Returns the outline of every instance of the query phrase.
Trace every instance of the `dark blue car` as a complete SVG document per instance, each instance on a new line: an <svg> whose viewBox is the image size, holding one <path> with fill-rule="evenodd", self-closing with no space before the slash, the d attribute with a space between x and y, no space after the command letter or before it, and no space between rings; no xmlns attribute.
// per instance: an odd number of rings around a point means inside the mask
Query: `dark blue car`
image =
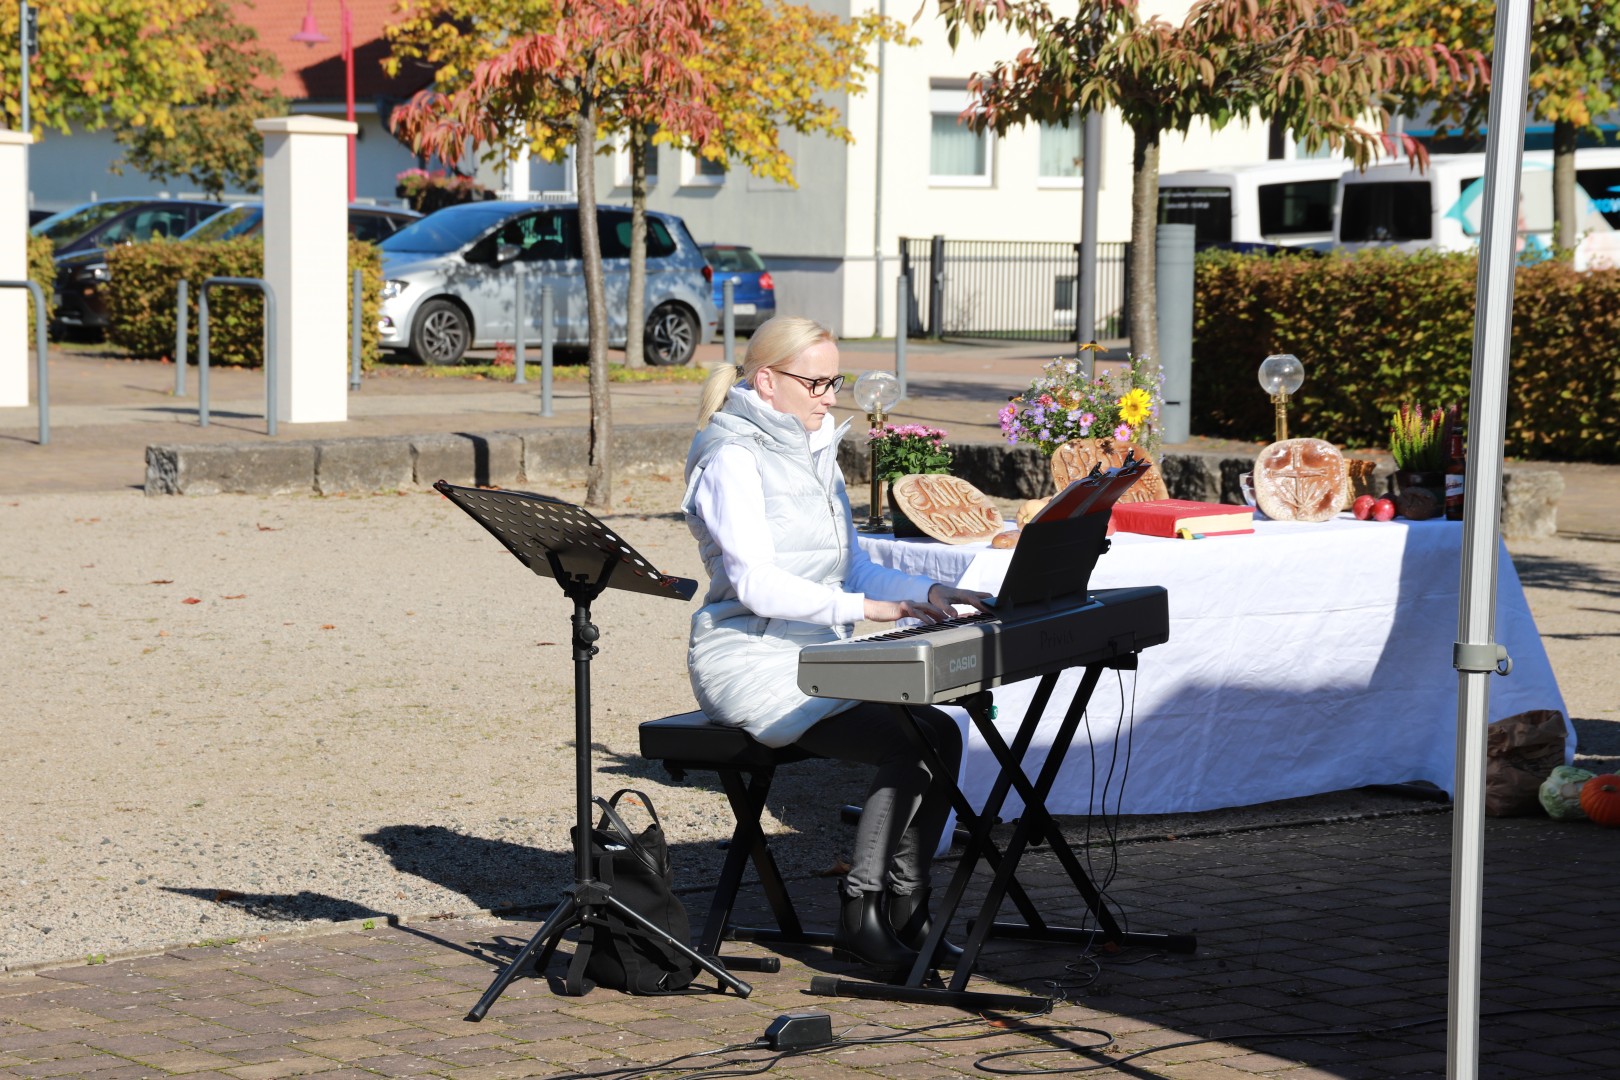
<svg viewBox="0 0 1620 1080"><path fill-rule="evenodd" d="M733 308L735 329L740 332L752 331L776 314L776 301L772 276L756 253L750 247L738 245L703 245L700 250L713 271L713 298L717 310L723 314L723 291L725 281L733 281Z"/></svg>

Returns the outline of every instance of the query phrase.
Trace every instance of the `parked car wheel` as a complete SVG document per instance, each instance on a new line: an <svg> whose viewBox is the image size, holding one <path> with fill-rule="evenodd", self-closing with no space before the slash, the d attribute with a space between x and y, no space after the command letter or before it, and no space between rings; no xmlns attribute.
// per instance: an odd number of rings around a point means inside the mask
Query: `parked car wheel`
<svg viewBox="0 0 1620 1080"><path fill-rule="evenodd" d="M673 304L664 304L655 309L647 322L644 338L645 359L651 364L661 366L678 366L688 364L695 353L699 337L699 327L695 316L686 308Z"/></svg>
<svg viewBox="0 0 1620 1080"><path fill-rule="evenodd" d="M465 312L453 302L435 298L423 304L416 318L411 337L411 352L421 362L432 365L451 365L460 360L471 343L471 325Z"/></svg>

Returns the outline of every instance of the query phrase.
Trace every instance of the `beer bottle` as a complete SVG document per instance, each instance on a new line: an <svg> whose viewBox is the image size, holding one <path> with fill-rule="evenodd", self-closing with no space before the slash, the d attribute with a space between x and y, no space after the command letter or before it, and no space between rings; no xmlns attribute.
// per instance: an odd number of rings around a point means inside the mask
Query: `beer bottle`
<svg viewBox="0 0 1620 1080"><path fill-rule="evenodd" d="M1444 508L1446 520L1461 521L1464 515L1464 490L1466 463L1462 431L1454 425L1448 437L1447 460L1445 468Z"/></svg>

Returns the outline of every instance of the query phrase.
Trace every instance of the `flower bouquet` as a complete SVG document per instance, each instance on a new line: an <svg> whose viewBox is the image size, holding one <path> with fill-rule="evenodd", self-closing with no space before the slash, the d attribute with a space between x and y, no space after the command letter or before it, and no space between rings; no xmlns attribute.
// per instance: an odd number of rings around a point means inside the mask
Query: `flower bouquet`
<svg viewBox="0 0 1620 1080"><path fill-rule="evenodd" d="M998 413L1002 432L1011 446L1021 442L1035 445L1049 458L1058 448L1075 439L1107 439L1119 443L1133 443L1152 454L1161 440L1159 420L1162 403L1163 372L1158 364L1133 356L1126 371L1084 379L1077 361L1063 358L1051 360L1023 394L1014 398Z"/></svg>
<svg viewBox="0 0 1620 1080"><path fill-rule="evenodd" d="M998 414L1008 444L1031 443L1050 459L1053 478L1058 491L1098 466L1108 470L1122 464L1127 454L1135 450L1152 466L1120 501L1162 499L1168 496L1154 458L1161 439L1160 417L1164 376L1160 365L1132 355L1125 371L1086 379L1073 359L1055 359L1044 366L1042 373L1021 396L1012 399Z"/></svg>
<svg viewBox="0 0 1620 1080"><path fill-rule="evenodd" d="M946 431L920 424L886 425L868 431L868 444L874 475L888 486L901 476L916 474L949 474L953 456L945 441ZM889 502L895 536L919 536L923 533L902 511L891 494Z"/></svg>

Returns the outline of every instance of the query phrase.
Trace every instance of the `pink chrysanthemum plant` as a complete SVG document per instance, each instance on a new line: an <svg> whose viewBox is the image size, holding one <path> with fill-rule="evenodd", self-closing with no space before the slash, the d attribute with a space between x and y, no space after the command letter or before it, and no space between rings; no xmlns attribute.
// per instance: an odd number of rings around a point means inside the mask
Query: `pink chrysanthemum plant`
<svg viewBox="0 0 1620 1080"><path fill-rule="evenodd" d="M947 434L945 430L918 424L895 425L887 424L868 432L869 446L878 477L885 482L891 482L898 477L912 474L949 473L953 455L945 440Z"/></svg>

